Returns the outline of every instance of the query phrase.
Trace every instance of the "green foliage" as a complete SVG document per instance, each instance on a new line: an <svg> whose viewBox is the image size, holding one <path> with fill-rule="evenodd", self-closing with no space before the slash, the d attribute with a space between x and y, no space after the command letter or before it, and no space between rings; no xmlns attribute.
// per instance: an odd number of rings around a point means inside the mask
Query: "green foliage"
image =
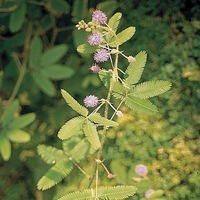
<svg viewBox="0 0 200 200"><path fill-rule="evenodd" d="M35 119L35 114L33 113L26 114L21 116L17 118L15 118L12 116L16 113L19 106L19 101L17 100L15 100L9 107L7 110L4 114L0 123L1 130L0 131L0 152L2 156L2 158L6 161L10 159L11 155L11 142L16 143L26 143L30 141L30 137L31 138L29 133L23 130L20 129L23 128L24 128L32 123Z"/></svg>
<svg viewBox="0 0 200 200"><path fill-rule="evenodd" d="M89 53L94 53L97 49L97 47L88 45L89 44L81 44L83 45L79 45L77 48L77 51L80 53L91 54Z"/></svg>
<svg viewBox="0 0 200 200"><path fill-rule="evenodd" d="M59 199L59 200L63 200L82 199L92 199L90 200L97 199L105 199L116 200L125 199L129 197L134 195L136 191L136 188L133 186L117 186L113 187L99 187L97 192L95 189L89 189L82 191L78 192L74 192L70 194L64 196L60 198Z"/></svg>

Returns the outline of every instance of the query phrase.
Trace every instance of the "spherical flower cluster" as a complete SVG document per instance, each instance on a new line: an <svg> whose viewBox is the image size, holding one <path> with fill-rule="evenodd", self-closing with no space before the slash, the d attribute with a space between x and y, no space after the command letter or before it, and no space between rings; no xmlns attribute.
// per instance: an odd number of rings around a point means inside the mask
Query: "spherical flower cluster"
<svg viewBox="0 0 200 200"><path fill-rule="evenodd" d="M145 165L141 164L140 164L135 167L135 171L138 175L143 177L147 175L148 171L147 167Z"/></svg>
<svg viewBox="0 0 200 200"><path fill-rule="evenodd" d="M88 43L93 46L97 46L100 45L103 40L102 34L99 32L95 33L94 33L88 36Z"/></svg>
<svg viewBox="0 0 200 200"><path fill-rule="evenodd" d="M106 14L99 10L96 10L93 12L92 19L93 20L98 23L101 24L105 24L107 20L107 18Z"/></svg>
<svg viewBox="0 0 200 200"><path fill-rule="evenodd" d="M88 95L90 96L86 96L84 99L84 103L86 107L94 107L98 105L98 98L97 97L93 95Z"/></svg>
<svg viewBox="0 0 200 200"><path fill-rule="evenodd" d="M110 56L110 52L105 49L101 49L97 51L94 55L94 59L97 63L102 62L108 61L108 60Z"/></svg>
<svg viewBox="0 0 200 200"><path fill-rule="evenodd" d="M148 199L149 199L149 198L155 191L152 189L150 189L146 191L145 194L145 198Z"/></svg>
<svg viewBox="0 0 200 200"><path fill-rule="evenodd" d="M94 73L98 73L101 69L97 64L93 64L89 69Z"/></svg>
<svg viewBox="0 0 200 200"><path fill-rule="evenodd" d="M118 110L116 113L116 116L120 118L122 118L124 116L122 112Z"/></svg>

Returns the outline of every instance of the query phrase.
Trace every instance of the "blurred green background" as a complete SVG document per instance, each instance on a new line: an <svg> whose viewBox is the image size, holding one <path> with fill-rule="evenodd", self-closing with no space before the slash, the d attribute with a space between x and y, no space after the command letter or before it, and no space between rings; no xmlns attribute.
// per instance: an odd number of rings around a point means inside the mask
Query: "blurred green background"
<svg viewBox="0 0 200 200"><path fill-rule="evenodd" d="M156 80L160 79L172 81L172 89L165 94L153 99L160 112L155 116L150 116L133 112L123 107L124 117L119 120L120 125L117 129L113 129L109 132L104 151L105 165L118 176L113 180L107 179L105 173L101 175L101 185L131 184L139 187L137 195L129 199L144 199L144 192L148 189L162 189L164 193L162 199L197 200L200 196L200 171L199 167L200 161L199 151L200 111L200 29L200 5L198 0L177 0L171 1L149 0L109 0L105 1L75 0L29 0L23 1L5 0L0 2L0 113L3 114L13 100L12 94L21 73L23 74L21 83L14 98L19 100L20 106L14 116L18 116L32 112L36 114L36 120L24 129L31 134L31 141L24 144L12 143L12 153L10 158L7 162L0 158L0 199L4 200L35 199L40 200L52 199L53 195L59 192L59 187L64 186L67 191L85 188L85 180L82 175L73 178L77 173L76 169L58 186L44 192L38 191L35 185L48 168L38 155L36 149L39 144L51 145L60 148L61 143L57 136L57 132L63 124L76 114L66 105L60 94L61 87L66 90L82 103L84 97L89 94L94 94L102 98L107 94L99 79L95 74L91 74L88 69L93 62L92 55L83 56L77 53L76 48L79 44L84 43L87 37L87 33L75 30L75 25L81 20L90 21L93 10L97 8L105 12L109 18L116 12L120 12L124 15L120 25L120 30L130 26L136 26L136 33L133 38L122 46L126 55L135 55L142 50L147 51L148 59L142 80ZM140 163L146 165L149 169L148 179L136 182L137 177L134 171L135 166ZM33 68L32 63L36 62L39 55L45 57L45 53L52 56L52 61L44 58L43 64L38 64L38 68ZM83 166L86 170L91 171L90 160L87 160ZM39 38L39 48L34 49L33 41ZM120 59L120 67L126 67L127 63ZM51 70L44 67L50 64L54 66ZM42 71L48 74L45 78L42 74ZM54 48L53 54L47 50ZM40 76L36 75L39 70Z"/></svg>

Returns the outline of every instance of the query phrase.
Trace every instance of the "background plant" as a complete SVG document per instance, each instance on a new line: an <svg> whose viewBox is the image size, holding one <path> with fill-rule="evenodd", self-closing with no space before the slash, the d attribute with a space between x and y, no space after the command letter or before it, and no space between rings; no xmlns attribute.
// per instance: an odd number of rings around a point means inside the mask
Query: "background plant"
<svg viewBox="0 0 200 200"><path fill-rule="evenodd" d="M138 161L148 163L149 175L152 179L160 180L165 193L166 198L180 199L197 199L198 180L198 148L199 112L196 108L199 102L198 74L199 58L199 39L198 35L199 27L199 9L197 1L187 2L174 1L170 3L155 1L142 1L138 2L120 1L67 1L64 7L62 1L57 1L61 6L56 5L54 1L27 2L21 12L27 14L22 14L18 24L19 30L12 33L9 27L12 13L17 6L17 2L5 1L1 4L1 39L0 43L1 61L1 114L6 107L7 102L17 81L19 73L24 71L13 62L15 57L11 52L15 52L22 63L26 51L29 59L29 51L23 50L27 26L32 21L35 27L29 31L32 35L28 44L28 50L36 33L43 40L44 52L50 47L65 43L71 51L62 57L58 63L64 63L78 73L74 73L71 78L60 81L52 81L57 92L55 97L51 98L40 92L41 90L35 82L30 73L31 69L27 66L27 73L23 76L23 80L17 93L20 104L20 114L35 112L37 117L34 123L26 129L32 135L31 142L22 145L12 144L12 150L11 159L5 163L1 160L1 198L5 199L34 198L50 198L55 190L51 189L47 192L38 192L34 186L46 170L42 160L37 157L36 146L42 143L60 148L61 146L55 134L65 121L76 114L69 109L65 112L61 112L67 108L61 97L58 89L64 88L72 95L81 101L85 95L85 90L94 93L97 89L101 95L105 92L103 88L99 90L100 82L95 75L84 69L91 65L92 57L85 56L81 58L76 53L76 47L87 39L80 32L73 29L76 23L82 19L88 20L93 8L104 10L110 17L116 9L124 14L119 31L133 24L137 29L135 37L123 45L124 53L131 55L135 55L140 51L145 49L148 54L148 61L141 81L151 80L152 76L158 79L170 80L173 85L173 89L161 98L156 98L152 101L159 107L160 113L154 117L133 113L123 108L124 118L119 127L117 137L113 136L112 131L109 135L112 139L104 146L113 153L112 157L116 157L115 151L119 149L114 144L119 142L120 150L119 158L129 157L132 164L132 158L126 153L134 151L132 145L128 148L123 141L125 133L136 137L128 137L138 144L134 146L137 150L134 155ZM71 192L77 189L69 183L66 188ZM169 155L174 156L177 163L172 159L169 163ZM120 66L125 66L125 60L120 60ZM168 179L177 175L173 182ZM69 181L74 182L73 173ZM78 79L81 84L76 84ZM12 20L17 18L12 16ZM124 127L126 131L121 131ZM145 195L141 191L141 196ZM152 183L155 189L157 187Z"/></svg>

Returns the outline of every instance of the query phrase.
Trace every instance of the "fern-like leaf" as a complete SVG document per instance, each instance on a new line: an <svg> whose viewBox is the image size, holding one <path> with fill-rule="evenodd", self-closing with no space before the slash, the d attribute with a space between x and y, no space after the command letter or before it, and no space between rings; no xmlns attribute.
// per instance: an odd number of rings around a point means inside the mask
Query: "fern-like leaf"
<svg viewBox="0 0 200 200"><path fill-rule="evenodd" d="M83 117L76 117L72 119L65 123L61 128L58 133L58 137L63 140L63 139L67 139L71 137L76 134L76 133L82 129L84 121L85 121L85 118Z"/></svg>
<svg viewBox="0 0 200 200"><path fill-rule="evenodd" d="M146 52L144 51L142 51L138 53L135 58L136 58L136 61L130 63L126 71L125 72L125 83L129 84L127 85L135 84L139 81L143 72L145 64L146 64L147 56Z"/></svg>
<svg viewBox="0 0 200 200"><path fill-rule="evenodd" d="M84 116L87 116L88 112L88 110L77 102L68 92L62 89L61 88L61 93L63 97L70 107L75 111L80 114Z"/></svg>
<svg viewBox="0 0 200 200"><path fill-rule="evenodd" d="M117 39L115 38L113 38L111 42L110 41L109 46L114 47L115 47L122 44L127 41L134 35L135 31L135 27L129 27L127 28L118 34L117 35Z"/></svg>
<svg viewBox="0 0 200 200"><path fill-rule="evenodd" d="M135 186L116 186L112 187L102 187L98 188L97 193L96 195L96 189L88 189L81 191L70 193L58 199L59 200L75 200L73 199L80 200L94 200L98 198L99 199L104 200L118 200L125 199L129 197L134 195L137 189Z"/></svg>
<svg viewBox="0 0 200 200"><path fill-rule="evenodd" d="M110 84L110 79L111 81L112 76L110 72L106 70L100 70L98 74L99 74L99 77L102 82L106 88L108 88Z"/></svg>
<svg viewBox="0 0 200 200"><path fill-rule="evenodd" d="M151 97L159 95L167 91L171 88L171 83L167 81L157 80L159 81L150 81L142 83L133 88L129 95L137 97L144 99L147 99Z"/></svg>
<svg viewBox="0 0 200 200"><path fill-rule="evenodd" d="M95 123L100 124L107 126L114 127L118 126L118 123L114 122L116 121L113 121L101 116L99 113L95 113L90 115L89 116L88 118Z"/></svg>
<svg viewBox="0 0 200 200"><path fill-rule="evenodd" d="M118 12L119 13L114 14L110 19L108 23L108 25L112 30L112 31L116 32L118 28L120 20L122 16L122 14ZM113 36L113 33L110 33L106 35L106 40L108 43Z"/></svg>
<svg viewBox="0 0 200 200"><path fill-rule="evenodd" d="M117 99L123 99L127 92L126 88L118 81L119 82L114 82L112 90L112 95Z"/></svg>
<svg viewBox="0 0 200 200"><path fill-rule="evenodd" d="M78 46L77 49L77 50L79 53L88 54L94 53L97 49L97 47L96 46L92 46L88 44L82 44Z"/></svg>
<svg viewBox="0 0 200 200"><path fill-rule="evenodd" d="M37 151L38 153L44 161L48 164L54 164L61 160L62 159L66 158L66 156L63 151L54 147L44 145L40 145L37 147Z"/></svg>
<svg viewBox="0 0 200 200"><path fill-rule="evenodd" d="M64 160L62 160L54 165L53 167L49 169L45 175L40 179L37 185L37 188L40 190L45 190L50 188L57 184L70 173L73 168L73 163L69 160L67 158Z"/></svg>
<svg viewBox="0 0 200 200"><path fill-rule="evenodd" d="M149 101L150 100L145 99L141 99L136 97L130 96L128 96L125 100L125 104L130 108L137 111L146 113L150 114L154 114L154 113L158 112L156 106Z"/></svg>
<svg viewBox="0 0 200 200"><path fill-rule="evenodd" d="M88 140L92 146L92 148L96 150L100 148L101 144L99 139L98 132L97 133L96 127L93 123L88 120L87 119L83 129L84 130L84 134L86 135Z"/></svg>

